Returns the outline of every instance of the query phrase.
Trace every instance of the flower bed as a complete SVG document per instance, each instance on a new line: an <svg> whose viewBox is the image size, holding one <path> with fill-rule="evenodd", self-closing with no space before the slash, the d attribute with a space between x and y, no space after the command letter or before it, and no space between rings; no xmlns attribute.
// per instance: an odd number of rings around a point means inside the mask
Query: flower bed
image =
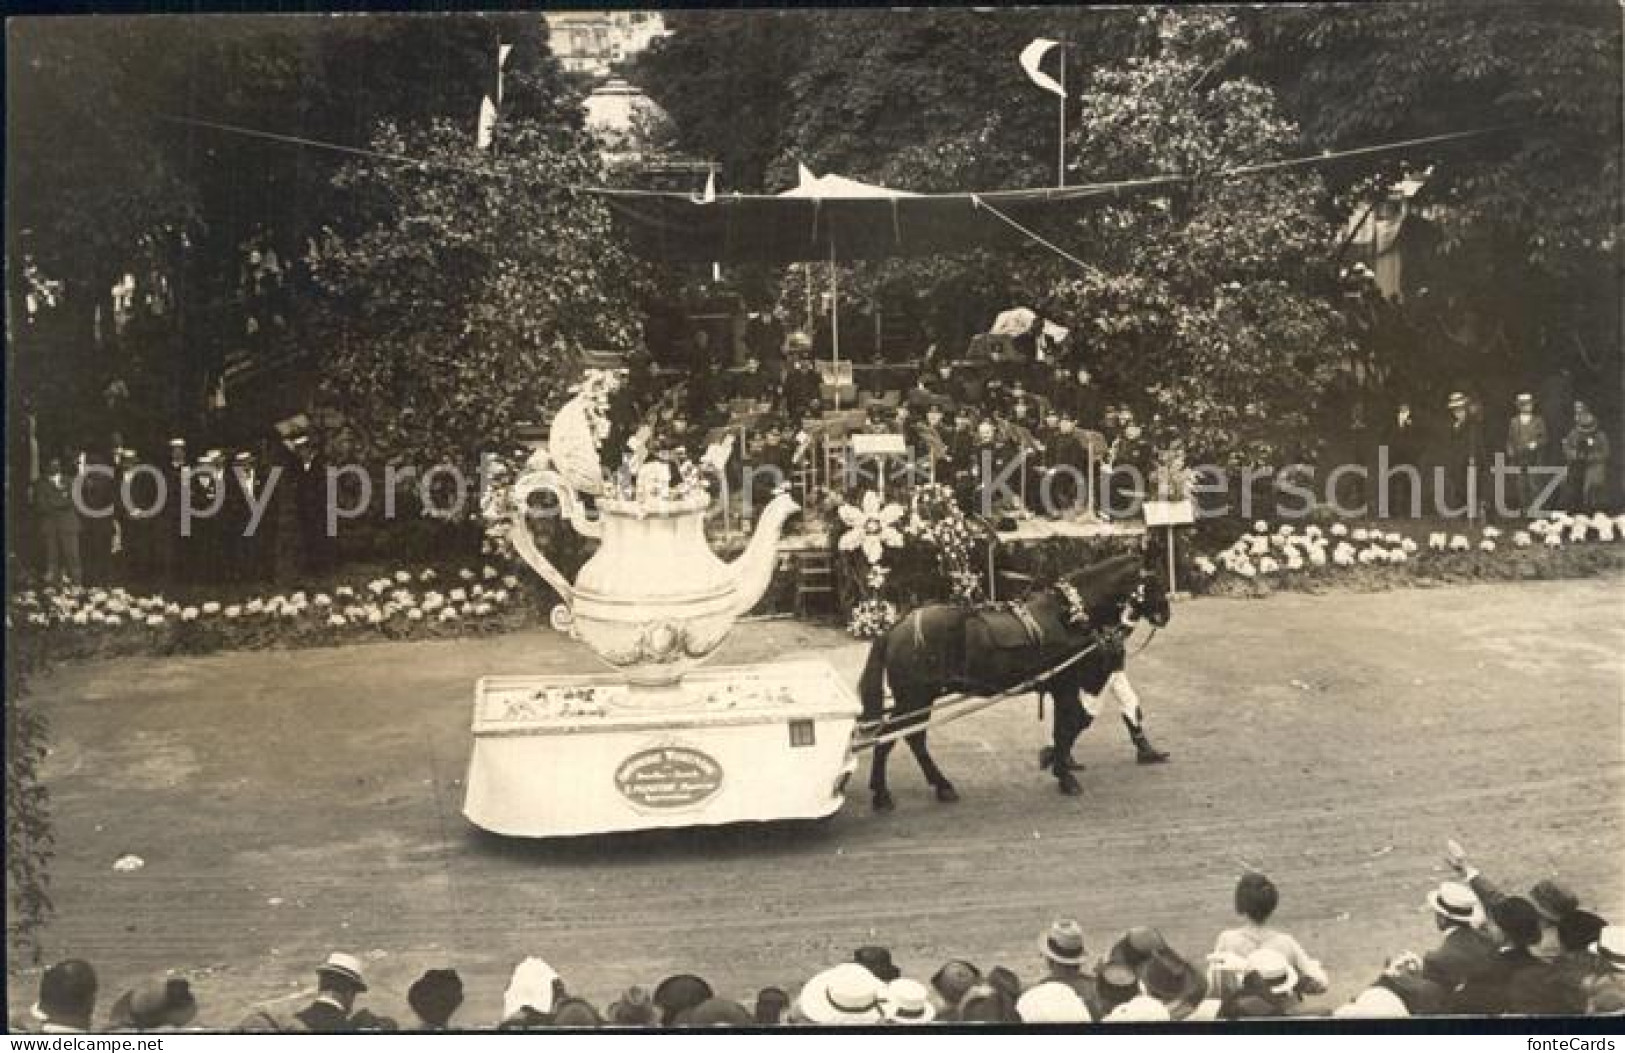
<svg viewBox="0 0 1625 1053"><path fill-rule="evenodd" d="M1445 530L1422 528L1390 529L1388 525L1358 526L1338 522L1328 526L1257 523L1228 546L1209 556L1197 556L1193 561L1193 590L1209 595L1262 596L1278 590L1318 591L1333 587L1369 589L1478 580L1525 580L1585 577L1625 567L1625 516L1614 518L1600 514L1583 516L1555 513L1551 517L1517 524L1460 526Z"/></svg>
<svg viewBox="0 0 1625 1053"><path fill-rule="evenodd" d="M353 584L335 584L330 591L301 590L230 601L221 598L186 603L160 595L136 596L123 589L51 589L18 593L8 601L8 631L39 636L60 658L211 653L219 650L323 646L379 640L429 638L503 632L534 621L536 609L519 579L488 565L481 568L401 570Z"/></svg>

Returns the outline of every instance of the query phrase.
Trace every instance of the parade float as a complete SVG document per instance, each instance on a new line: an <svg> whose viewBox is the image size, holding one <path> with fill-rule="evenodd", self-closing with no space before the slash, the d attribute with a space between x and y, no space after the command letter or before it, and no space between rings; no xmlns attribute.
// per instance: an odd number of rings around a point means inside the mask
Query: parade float
<svg viewBox="0 0 1625 1053"><path fill-rule="evenodd" d="M502 835L541 837L829 816L841 806L843 786L853 767L850 745L859 703L828 665L810 660L702 670L696 668L717 651L737 621L755 606L771 583L782 526L800 509L788 494L779 494L761 511L746 550L729 564L714 555L704 533L710 498L703 467L648 457L646 428L613 473L606 471L599 450L609 432L605 411L614 375L596 373L555 416L547 441L487 507L513 551L561 598L552 620L610 668L602 674L486 677L476 687L464 813L476 826ZM541 549L531 529L535 494L549 495L548 510L598 546L571 582Z"/></svg>

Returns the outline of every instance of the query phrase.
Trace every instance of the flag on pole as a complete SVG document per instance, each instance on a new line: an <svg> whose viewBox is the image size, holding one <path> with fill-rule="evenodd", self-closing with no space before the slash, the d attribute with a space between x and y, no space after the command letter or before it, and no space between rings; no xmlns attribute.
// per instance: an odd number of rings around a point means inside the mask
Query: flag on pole
<svg viewBox="0 0 1625 1053"><path fill-rule="evenodd" d="M716 200L715 177L714 169L708 173L704 190L701 199L703 203L712 203Z"/></svg>
<svg viewBox="0 0 1625 1053"><path fill-rule="evenodd" d="M1020 54L1019 63L1030 79L1038 86L1065 99L1066 95L1064 88L1057 80L1040 70L1040 64L1050 51L1059 46L1058 42L1043 38L1036 38Z"/></svg>
<svg viewBox="0 0 1625 1053"><path fill-rule="evenodd" d="M499 43L496 67L496 102L499 107L503 100L503 73L506 61L513 46Z"/></svg>
<svg viewBox="0 0 1625 1053"><path fill-rule="evenodd" d="M489 95L483 96L479 115L476 142L477 148L483 150L490 146L497 115L496 107Z"/></svg>

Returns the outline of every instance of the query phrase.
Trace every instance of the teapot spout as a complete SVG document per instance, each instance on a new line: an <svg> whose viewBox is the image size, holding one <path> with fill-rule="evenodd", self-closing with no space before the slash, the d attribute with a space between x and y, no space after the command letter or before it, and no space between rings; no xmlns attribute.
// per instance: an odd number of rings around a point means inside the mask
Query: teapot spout
<svg viewBox="0 0 1625 1053"><path fill-rule="evenodd" d="M728 567L734 582L733 615L743 616L758 603L770 584L777 561L777 547L784 525L790 516L800 511L800 507L788 493L781 493L768 504L759 519L751 540L745 551Z"/></svg>

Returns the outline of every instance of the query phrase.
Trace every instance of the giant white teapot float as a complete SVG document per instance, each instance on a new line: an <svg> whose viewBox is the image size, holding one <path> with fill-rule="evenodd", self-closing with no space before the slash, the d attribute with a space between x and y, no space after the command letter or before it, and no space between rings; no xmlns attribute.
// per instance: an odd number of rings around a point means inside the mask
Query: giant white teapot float
<svg viewBox="0 0 1625 1053"><path fill-rule="evenodd" d="M777 495L761 513L747 549L731 563L724 563L710 550L703 528L710 497L703 489L673 494L660 485L639 485L631 497L612 496L605 485L596 449L600 432L583 397L577 396L556 415L546 448L528 463L513 485L507 535L517 553L560 595L569 617L555 619L636 687L670 686L717 650L737 619L756 605L771 582L782 525L800 508L788 494ZM552 492L562 513L579 534L600 542L572 584L537 546L526 519L530 495L541 490Z"/></svg>

